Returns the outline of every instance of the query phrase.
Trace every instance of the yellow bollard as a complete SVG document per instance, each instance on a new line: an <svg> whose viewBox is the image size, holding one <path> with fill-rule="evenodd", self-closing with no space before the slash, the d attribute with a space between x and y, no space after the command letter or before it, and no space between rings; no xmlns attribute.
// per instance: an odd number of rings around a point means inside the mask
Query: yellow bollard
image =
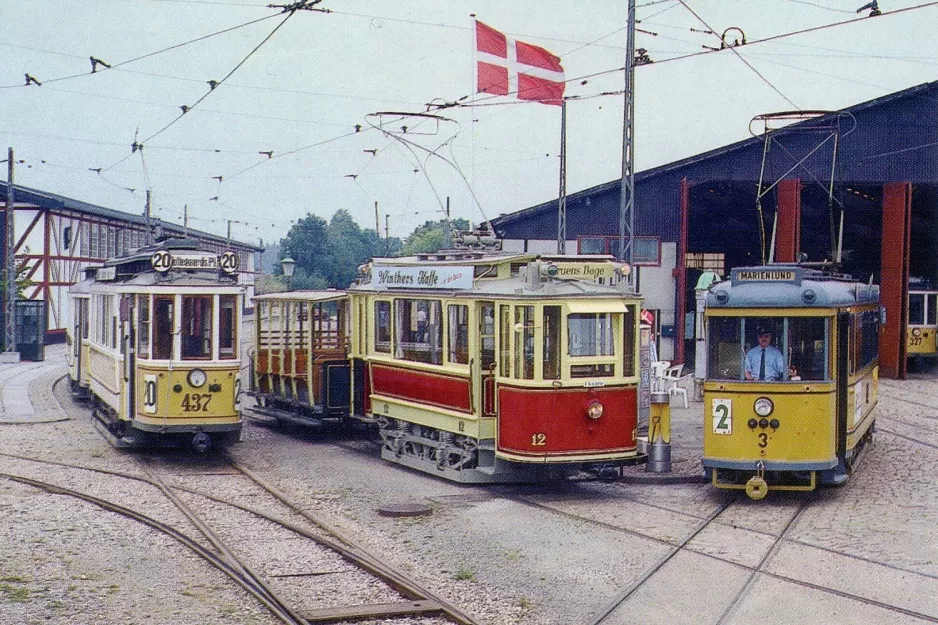
<svg viewBox="0 0 938 625"><path fill-rule="evenodd" d="M670 473L672 469L671 462L671 441L670 395L665 392L652 392L651 397L648 438L649 442L649 454L645 471L659 473Z"/></svg>

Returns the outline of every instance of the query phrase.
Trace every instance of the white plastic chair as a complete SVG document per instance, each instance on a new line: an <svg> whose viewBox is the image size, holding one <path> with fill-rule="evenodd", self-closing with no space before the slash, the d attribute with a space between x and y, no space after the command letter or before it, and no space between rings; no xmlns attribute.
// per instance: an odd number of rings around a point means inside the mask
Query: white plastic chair
<svg viewBox="0 0 938 625"><path fill-rule="evenodd" d="M664 372L663 377L667 386L667 391L670 397L680 395L683 401L684 409L688 408L687 390L679 384L686 378L691 376L682 376L684 365L676 365L667 368Z"/></svg>

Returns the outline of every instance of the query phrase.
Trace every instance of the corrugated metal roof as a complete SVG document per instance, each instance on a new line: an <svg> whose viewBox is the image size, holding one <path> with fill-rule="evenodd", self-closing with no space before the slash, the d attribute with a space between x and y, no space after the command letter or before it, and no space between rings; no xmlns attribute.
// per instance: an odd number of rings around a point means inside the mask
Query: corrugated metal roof
<svg viewBox="0 0 938 625"><path fill-rule="evenodd" d="M710 161L723 158L745 150L756 149L761 154L764 136L760 135L636 173L635 178L636 185L648 182L658 177L676 173L683 169ZM829 125L839 115L845 112L853 114L885 105L893 101L918 95L930 91L938 91L938 81L918 85L837 111L833 111L827 115L792 124L785 129L807 129L817 126ZM553 199L546 202L492 219L492 226L496 229L537 216L546 211L556 214L558 199ZM592 197L612 192L618 197L621 184L620 178L567 195L567 205Z"/></svg>
<svg viewBox="0 0 938 625"><path fill-rule="evenodd" d="M146 220L143 215L128 213L91 204L70 198L14 184L15 201L19 203L28 203L45 209L58 210L63 210L136 224L144 227ZM189 233L202 239L222 244L228 244L229 240L220 236L190 228ZM151 217L151 224L160 224L165 231L176 234L182 234L184 229L176 224ZM261 247L241 241L231 240L230 244L255 251L263 251ZM0 197L5 197L7 186L6 181L0 181Z"/></svg>

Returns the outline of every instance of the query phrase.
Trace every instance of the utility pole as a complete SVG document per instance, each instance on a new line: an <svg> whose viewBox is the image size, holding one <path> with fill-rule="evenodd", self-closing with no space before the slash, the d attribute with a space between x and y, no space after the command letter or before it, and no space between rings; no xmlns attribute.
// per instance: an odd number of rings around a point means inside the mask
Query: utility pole
<svg viewBox="0 0 938 625"><path fill-rule="evenodd" d="M232 220L227 220L227 243L228 247L230 247L231 239L231 228Z"/></svg>
<svg viewBox="0 0 938 625"><path fill-rule="evenodd" d="M452 228L450 218L450 197L447 195L446 202L444 232L444 249L451 249L453 238Z"/></svg>
<svg viewBox="0 0 938 625"><path fill-rule="evenodd" d="M16 281L15 253L14 212L14 156L13 149L11 146L8 150L8 173L5 212L5 237L4 246L6 275L5 280L6 284L4 336L5 342L5 354L0 358L0 362L19 362L19 355L16 349L15 303L17 294Z"/></svg>
<svg viewBox="0 0 938 625"><path fill-rule="evenodd" d="M151 199L152 197L151 190L147 189L146 194L145 217L146 233L147 231L147 245L153 245L153 240L151 222Z"/></svg>
<svg viewBox="0 0 938 625"><path fill-rule="evenodd" d="M627 41L625 66L624 105L623 138L622 175L620 190L620 209L619 260L633 266L634 246L634 173L633 150L634 115L634 101L633 92L634 88L635 20L635 0L628 0L628 14ZM627 277L630 287L634 287L635 272L631 271Z"/></svg>
<svg viewBox="0 0 938 625"><path fill-rule="evenodd" d="M184 237L188 237L188 207L187 205L188 204L184 205Z"/></svg>
<svg viewBox="0 0 938 625"><path fill-rule="evenodd" d="M375 212L376 236L380 242L380 223L378 206L378 202L376 200L374 203L375 208Z"/></svg>

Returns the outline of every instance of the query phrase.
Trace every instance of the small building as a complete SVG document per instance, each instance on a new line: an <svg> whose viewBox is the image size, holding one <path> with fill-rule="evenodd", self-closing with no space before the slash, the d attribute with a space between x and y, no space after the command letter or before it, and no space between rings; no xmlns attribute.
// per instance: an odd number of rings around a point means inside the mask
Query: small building
<svg viewBox="0 0 938 625"><path fill-rule="evenodd" d="M802 120L780 128L767 128L755 120L752 138L638 173L635 177L635 242L633 248L637 287L654 316L659 358L688 363L693 359L694 286L702 272L711 270L725 277L733 267L776 261L792 262L805 257L810 261L832 260L842 248L842 267L854 277L879 283L888 321L881 336L880 369L885 377L905 377L906 368L905 330L910 277L938 285L938 83L933 81L838 111L799 114ZM620 183L619 179L568 195L566 205L567 251L618 254ZM505 251L557 252L558 203L557 199L491 220ZM761 121L764 125L781 122L778 116Z"/></svg>
<svg viewBox="0 0 938 625"><path fill-rule="evenodd" d="M47 337L48 342L63 340L66 324L71 317L67 295L68 287L82 279L84 266L100 263L109 258L122 255L148 243L147 222L145 217L90 204L58 195L14 185L14 252L17 265L25 264L26 271L23 276L32 283L25 291L26 299L46 302ZM219 253L229 250L236 252L239 260L239 282L247 288L247 302L253 296L255 275L260 265L261 247L190 229L184 230L181 226L151 218L152 235L185 236L196 239L207 249ZM0 241L5 241L5 201L8 183L0 181ZM4 254L0 266L5 268Z"/></svg>

